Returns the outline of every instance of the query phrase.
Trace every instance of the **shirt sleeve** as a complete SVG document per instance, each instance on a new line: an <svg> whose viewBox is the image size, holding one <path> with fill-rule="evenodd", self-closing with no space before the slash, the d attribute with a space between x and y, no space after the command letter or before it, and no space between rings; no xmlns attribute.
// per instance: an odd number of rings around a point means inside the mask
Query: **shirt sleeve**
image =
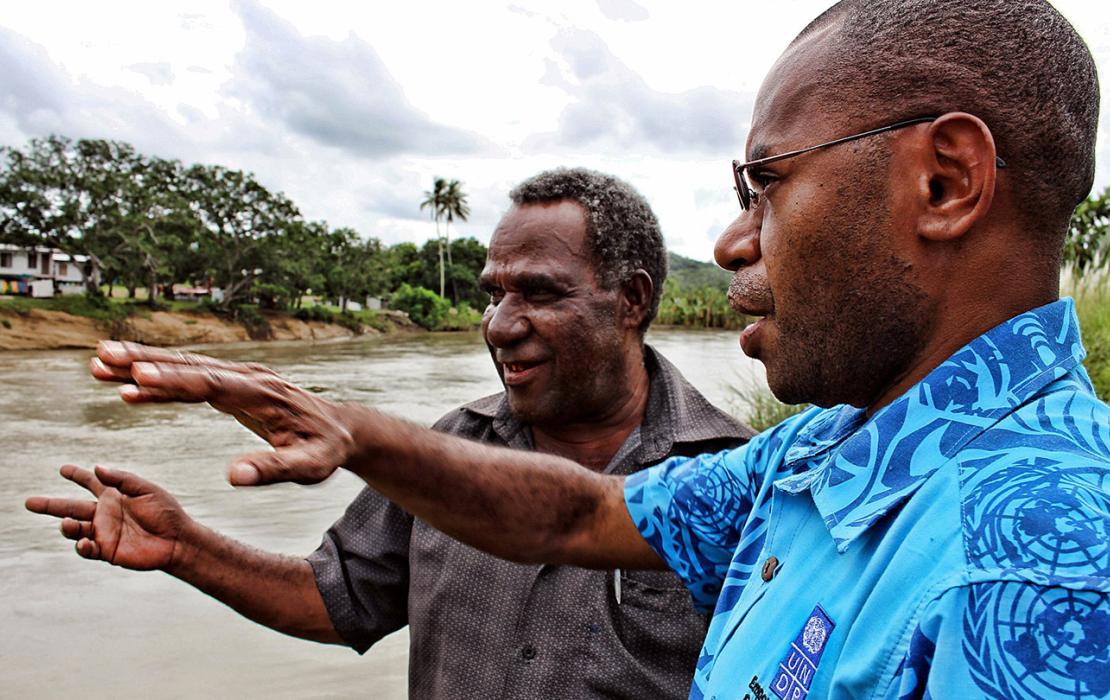
<svg viewBox="0 0 1110 700"><path fill-rule="evenodd" d="M313 569L317 585L336 631L349 645L361 654L380 639L406 625L409 581L409 549L413 517L371 489L365 488L351 504L345 513L325 534L321 546L306 558Z"/></svg>
<svg viewBox="0 0 1110 700"><path fill-rule="evenodd" d="M731 450L694 457L676 457L625 478L625 503L631 517L643 537L686 584L698 609L708 611L713 609L734 558L755 557L766 527L765 514L753 512L761 490L768 485L764 474L773 473L791 439L805 421L792 419L752 439L748 444Z"/></svg>
<svg viewBox="0 0 1110 700"><path fill-rule="evenodd" d="M1082 700L1107 697L1110 692L1110 592L1035 585L1021 581L991 581L951 589L929 605L910 641L909 649L897 670L887 697L893 699L975 697L1000 699L1019 698L1064 698Z"/></svg>

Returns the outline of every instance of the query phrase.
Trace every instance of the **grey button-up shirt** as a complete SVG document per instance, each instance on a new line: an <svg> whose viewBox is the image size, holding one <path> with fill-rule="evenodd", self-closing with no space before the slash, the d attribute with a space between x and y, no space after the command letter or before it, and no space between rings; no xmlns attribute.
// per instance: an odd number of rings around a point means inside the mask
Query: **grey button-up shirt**
<svg viewBox="0 0 1110 700"><path fill-rule="evenodd" d="M336 631L360 654L391 631L410 625L410 693L413 698L686 698L707 622L693 610L686 588L672 573L659 571L597 571L568 566L519 565L493 557L449 538L367 488L327 532L320 548L308 557ZM666 359L647 346L644 356L651 381L645 421L632 433L605 470L609 474L630 474L674 455L693 455L731 449L753 434L707 402ZM521 449L533 449L530 430L511 416L503 393L470 403L442 417L433 428L479 441Z"/></svg>

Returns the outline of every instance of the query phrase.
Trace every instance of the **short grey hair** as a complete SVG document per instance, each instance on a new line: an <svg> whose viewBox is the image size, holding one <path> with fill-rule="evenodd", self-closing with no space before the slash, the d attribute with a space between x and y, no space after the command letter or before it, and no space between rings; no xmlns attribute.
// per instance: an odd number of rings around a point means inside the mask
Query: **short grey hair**
<svg viewBox="0 0 1110 700"><path fill-rule="evenodd" d="M604 289L615 289L628 282L636 271L642 269L649 274L653 283L653 295L648 313L640 327L641 335L647 330L657 313L667 272L667 253L658 221L644 197L626 182L607 174L583 168L558 168L539 173L516 186L509 194L511 199L517 206L570 200L579 204L586 212L588 244L593 255L595 271Z"/></svg>

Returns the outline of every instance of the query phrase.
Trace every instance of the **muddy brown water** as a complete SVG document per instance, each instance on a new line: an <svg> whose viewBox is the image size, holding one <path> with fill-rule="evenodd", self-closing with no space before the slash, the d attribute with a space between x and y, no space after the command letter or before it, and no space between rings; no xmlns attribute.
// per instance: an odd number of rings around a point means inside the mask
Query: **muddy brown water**
<svg viewBox="0 0 1110 700"><path fill-rule="evenodd" d="M80 491L57 476L58 465L69 462L87 466L98 462L137 472L172 491L194 518L230 536L269 551L303 555L316 548L323 532L359 490L361 482L344 472L315 488L286 485L236 492L224 480L224 468L236 454L257 449L260 442L232 420L204 406L127 406L117 399L114 388L90 380L85 369L89 351L0 352L0 614L0 697L136 697L159 698L232 697L298 698L313 697L406 698L407 632L392 634L361 657L349 650L292 639L251 623L210 598L159 572L131 572L78 558L51 519L25 512L22 503L29 494L72 495ZM317 344L244 344L202 348L208 355L266 363L302 385L314 387L330 398L363 402L428 425L454 406L500 389L478 334L430 334ZM663 330L652 331L649 339L715 403L726 408L733 397L730 387L763 383L761 368L740 354L736 332Z"/></svg>

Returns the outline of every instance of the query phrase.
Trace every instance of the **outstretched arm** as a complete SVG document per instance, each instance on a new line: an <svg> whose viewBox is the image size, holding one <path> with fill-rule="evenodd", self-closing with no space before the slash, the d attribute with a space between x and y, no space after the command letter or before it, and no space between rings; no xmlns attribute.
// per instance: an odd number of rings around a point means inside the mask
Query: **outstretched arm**
<svg viewBox="0 0 1110 700"><path fill-rule="evenodd" d="M85 558L102 560L121 567L138 570L161 569L220 600L248 618L287 634L326 643L344 643L333 627L315 583L313 572L307 560L265 553L225 537L193 521L173 497L162 488L129 472L96 467L95 473L69 464L61 468L62 476L84 487L95 497L94 501L40 497L28 498L25 507L34 512L61 518L61 534L76 542L76 553Z"/></svg>
<svg viewBox="0 0 1110 700"><path fill-rule="evenodd" d="M623 478L596 474L568 460L548 455L493 447L430 431L362 406L332 403L301 389L263 368L130 344L101 343L91 369L96 378L124 382L120 396L133 403L172 401L207 402L237 419L269 442L275 450L243 456L230 468L230 482L245 486L287 481L315 484L342 466L353 471L382 494L449 535L501 557L523 562L567 563L593 567L663 568L662 562L637 531L624 505Z"/></svg>
<svg viewBox="0 0 1110 700"><path fill-rule="evenodd" d="M353 451L344 464L382 494L449 535L498 556L520 562L567 564L599 568L663 568L663 563L640 535L625 507L623 477L598 474L571 461L549 455L495 447L433 432L363 407L347 406L346 420L351 427ZM300 465L277 451L248 457L248 463L258 471L258 481L295 479Z"/></svg>

